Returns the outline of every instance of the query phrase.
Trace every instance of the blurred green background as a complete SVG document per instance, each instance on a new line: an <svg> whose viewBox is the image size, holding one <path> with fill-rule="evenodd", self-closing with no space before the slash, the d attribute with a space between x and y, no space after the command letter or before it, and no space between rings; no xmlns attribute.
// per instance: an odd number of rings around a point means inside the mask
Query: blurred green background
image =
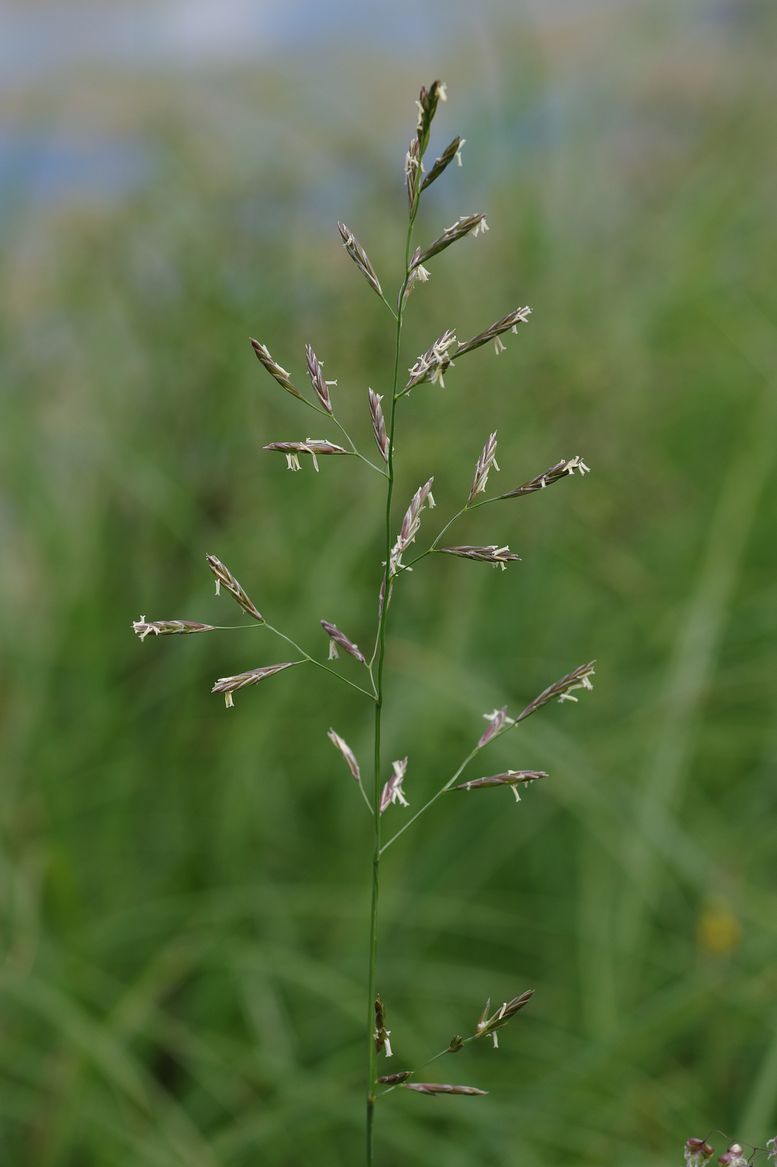
<svg viewBox="0 0 777 1167"><path fill-rule="evenodd" d="M410 303L406 365L448 325L466 337L520 303L536 313L498 360L485 348L401 403L397 519L419 482L433 473L438 507L426 532L460 504L488 430L498 428L502 490L580 452L592 475L472 515L456 529L458 542L508 542L524 559L504 573L445 557L424 561L396 595L389 660L385 760L409 754L407 793L414 808L453 771L496 704L516 710L549 682L595 655L597 688L575 706L551 705L494 748L485 768L542 767L552 776L515 807L507 792L444 800L386 856L379 978L399 1067L419 1061L473 1024L487 995L498 1002L532 985L538 993L494 1051L480 1044L438 1065L440 1076L489 1089L488 1099L429 1099L397 1091L379 1111L380 1164L677 1164L685 1138L717 1128L761 1144L777 1127L777 893L774 880L775 632L775 11L770 3L345 3L159 0L145 5L6 3L0 63L2 288L2 750L0 1159L17 1167L317 1167L361 1163L364 987L370 842L366 812L325 734L333 725L367 763L370 709L322 674L299 668L240 695L232 712L208 692L214 678L286 657L261 629L138 643L129 624L140 615L232 623L238 609L215 597L204 554L220 555L271 620L323 656L322 616L370 643L381 545L381 482L347 458L291 475L260 444L310 434L310 416L258 367L246 339L255 334L302 381L306 341L325 359L346 424L370 450L366 387L387 391L392 342L389 316L341 251L336 219L355 229L388 288L398 284L405 209L401 170L421 82L448 81L430 150L462 133L465 163L430 189L417 235L428 240L461 213L487 211L491 233L446 251Z"/></svg>

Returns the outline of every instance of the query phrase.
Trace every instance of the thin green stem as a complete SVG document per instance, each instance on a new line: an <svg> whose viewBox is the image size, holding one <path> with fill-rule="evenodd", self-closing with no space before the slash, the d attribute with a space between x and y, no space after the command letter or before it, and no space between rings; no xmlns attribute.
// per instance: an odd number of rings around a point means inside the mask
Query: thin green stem
<svg viewBox="0 0 777 1167"><path fill-rule="evenodd" d="M463 772L466 767L479 751L481 747L476 746L470 752L450 779L410 818L404 824L381 848L381 855L415 822L445 793L449 791Z"/></svg>
<svg viewBox="0 0 777 1167"><path fill-rule="evenodd" d="M385 514L385 555L383 579L383 598L380 608L375 650L371 664L376 660L375 685L374 757L373 781L374 837L369 947L367 1008L368 1076L366 1125L366 1167L374 1167L374 1115L377 1092L377 1053L374 1035L374 1013L376 990L378 916L380 883L381 831L380 797L381 791L381 739L383 696L383 680L385 657L387 621L390 598L391 513L394 483L394 441L397 392L401 354L402 327L405 307L413 229L418 203L418 197L411 208L405 247L405 272L399 296L396 318L394 363L390 413L388 423L388 454Z"/></svg>
<svg viewBox="0 0 777 1167"><path fill-rule="evenodd" d="M372 701L376 701L376 695L370 692L310 655L294 640L270 624L265 622L264 627L294 648L303 655L304 660L325 671L345 684L366 696Z"/></svg>

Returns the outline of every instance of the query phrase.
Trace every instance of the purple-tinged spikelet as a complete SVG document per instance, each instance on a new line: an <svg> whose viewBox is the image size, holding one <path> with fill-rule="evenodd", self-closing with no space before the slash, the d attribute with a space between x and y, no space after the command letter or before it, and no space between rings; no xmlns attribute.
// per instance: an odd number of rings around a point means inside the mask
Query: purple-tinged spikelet
<svg viewBox="0 0 777 1167"><path fill-rule="evenodd" d="M390 1037L391 1031L387 1029L386 1024L385 1009L379 993L375 999L374 1004L375 1022L374 1039L377 1053L384 1052L386 1057L391 1057L393 1053L390 1041Z"/></svg>
<svg viewBox="0 0 777 1167"><path fill-rule="evenodd" d="M345 250L377 294L382 298L382 288L376 272L369 258L357 238L344 223L338 221L338 228Z"/></svg>
<svg viewBox="0 0 777 1167"><path fill-rule="evenodd" d="M417 136L419 155L422 159L428 144L430 130L439 102L447 100L447 88L444 82L436 79L428 88L422 87L419 94L419 98L416 103L418 111L417 130Z"/></svg>
<svg viewBox="0 0 777 1167"><path fill-rule="evenodd" d="M466 140L457 135L451 142L442 154L437 158L423 182L421 187L421 191L425 190L431 184L444 172L454 159L458 166L462 166L461 157L461 150Z"/></svg>
<svg viewBox="0 0 777 1167"><path fill-rule="evenodd" d="M331 415L333 411L328 387L338 385L336 380L328 381L324 379L323 367L311 345L307 343L305 348L308 373L314 391L324 409Z"/></svg>
<svg viewBox="0 0 777 1167"><path fill-rule="evenodd" d="M724 1154L719 1157L718 1162L722 1167L748 1167L748 1160L744 1154L742 1146L737 1143L731 1143Z"/></svg>
<svg viewBox="0 0 777 1167"><path fill-rule="evenodd" d="M428 350L419 356L409 370L410 377L405 387L405 391L412 389L416 385L428 380L432 383L437 383L444 387L443 374L453 363L448 350L458 342L454 332L448 329L432 344Z"/></svg>
<svg viewBox="0 0 777 1167"><path fill-rule="evenodd" d="M534 990L530 989L500 1006L492 1015L490 1011L490 999L487 1000L476 1027L474 1037L490 1036L494 1048L498 1048L497 1031L507 1025L511 1018L526 1006L534 995Z"/></svg>
<svg viewBox="0 0 777 1167"><path fill-rule="evenodd" d="M382 791L379 806L379 811L381 815L393 803L397 803L403 807L410 805L404 795L403 784L407 772L408 758L404 758L393 762L393 774L385 784Z"/></svg>
<svg viewBox="0 0 777 1167"><path fill-rule="evenodd" d="M396 1086L405 1083L412 1075L414 1071L401 1071L392 1074L379 1076L377 1079L378 1085Z"/></svg>
<svg viewBox="0 0 777 1167"><path fill-rule="evenodd" d="M250 338L250 342L257 358L281 387L286 391L301 400L305 400L304 396L294 385L291 380L290 375L271 355L267 347L257 340Z"/></svg>
<svg viewBox="0 0 777 1167"><path fill-rule="evenodd" d="M474 500L477 495L486 491L490 470L500 471L496 461L497 435L494 431L487 440L476 465L474 476L467 501L468 506Z"/></svg>
<svg viewBox="0 0 777 1167"><path fill-rule="evenodd" d="M424 263L460 239L471 233L475 237L489 230L485 217L481 212L461 217L449 227L445 229L441 235L425 248L418 247L413 255L411 262L412 268Z"/></svg>
<svg viewBox="0 0 777 1167"><path fill-rule="evenodd" d="M293 661L261 667L232 676L218 679L210 692L224 694L226 707L230 709L233 705L233 694L237 691L249 686L256 684L267 677L300 663Z"/></svg>
<svg viewBox="0 0 777 1167"><path fill-rule="evenodd" d="M575 471L582 477L591 471L579 455L567 460L563 459L543 473L498 497L504 499L526 495L536 492L563 479L574 475Z"/></svg>
<svg viewBox="0 0 777 1167"><path fill-rule="evenodd" d="M705 1139L690 1138L685 1142L684 1155L684 1159L687 1167L702 1167L714 1154L713 1148Z"/></svg>
<svg viewBox="0 0 777 1167"><path fill-rule="evenodd" d="M412 210L419 192L419 179L422 168L419 141L415 137L410 143L405 158L404 168L405 180L409 208Z"/></svg>
<svg viewBox="0 0 777 1167"><path fill-rule="evenodd" d="M478 748L482 748L506 729L514 725L515 721L507 715L507 707L499 709L495 709L492 713L484 715L484 719L488 721L489 725L483 733L478 742Z"/></svg>
<svg viewBox="0 0 777 1167"><path fill-rule="evenodd" d="M454 787L452 789L469 791L474 789L504 786L511 789L515 797L516 801L520 801L519 787L529 785L536 780L548 777L547 773L543 771L525 770L509 770L499 774L470 780Z"/></svg>
<svg viewBox="0 0 777 1167"><path fill-rule="evenodd" d="M327 735L332 744L337 748L343 757L354 779L357 783L361 783L361 776L359 764L353 752L348 744L331 728Z"/></svg>
<svg viewBox="0 0 777 1167"><path fill-rule="evenodd" d="M346 455L350 452L342 447L325 440L308 438L304 441L274 442L264 445L263 450L285 453L287 460L287 466L289 470L296 471L300 470L299 454L310 454L316 473L319 469L317 458L321 456L336 455Z"/></svg>
<svg viewBox="0 0 777 1167"><path fill-rule="evenodd" d="M150 633L155 636L199 633L214 630L215 626L198 622L183 620L149 621L143 615L137 620L132 623L133 630L142 642Z"/></svg>
<svg viewBox="0 0 777 1167"><path fill-rule="evenodd" d="M547 688L525 707L515 720L516 723L522 721L555 698L562 702L567 701L578 701L573 692L580 689L591 690L593 686L591 679L595 672L595 660L580 666Z"/></svg>
<svg viewBox="0 0 777 1167"><path fill-rule="evenodd" d="M241 608L249 615L262 624L265 620L242 586L226 565L213 555L207 555L206 560L216 579L216 594L218 595L222 586L231 594Z"/></svg>
<svg viewBox="0 0 777 1167"><path fill-rule="evenodd" d="M338 659L337 646L341 647L342 649L363 665L367 664L364 656L356 644L349 639L337 626L325 620L321 620L320 624L330 638L330 642L329 659Z"/></svg>
<svg viewBox="0 0 777 1167"><path fill-rule="evenodd" d="M519 556L511 552L507 546L500 547L496 545L480 546L463 545L451 547L437 548L438 551L464 558L486 562L505 570L507 562L520 560Z"/></svg>
<svg viewBox="0 0 777 1167"><path fill-rule="evenodd" d="M509 330L517 333L518 325L527 323L532 311L530 307L526 306L514 310L468 341L460 343L454 355L458 357L474 350L491 341L495 343L497 354L504 350L504 346L499 337L505 332Z"/></svg>
<svg viewBox="0 0 777 1167"><path fill-rule="evenodd" d="M474 1096L486 1096L488 1092L471 1086L434 1083L427 1083L405 1082L402 1088L428 1095L451 1095Z"/></svg>
<svg viewBox="0 0 777 1167"><path fill-rule="evenodd" d="M401 560L401 556L415 539L420 527L420 514L425 502L430 509L435 505L431 489L434 480L431 478L416 491L404 516L400 531L390 556L389 575L392 576L403 567Z"/></svg>
<svg viewBox="0 0 777 1167"><path fill-rule="evenodd" d="M381 404L383 398L371 388L368 389L370 411L373 431L376 443L382 457L387 464L389 460L389 441L386 429L385 420Z"/></svg>

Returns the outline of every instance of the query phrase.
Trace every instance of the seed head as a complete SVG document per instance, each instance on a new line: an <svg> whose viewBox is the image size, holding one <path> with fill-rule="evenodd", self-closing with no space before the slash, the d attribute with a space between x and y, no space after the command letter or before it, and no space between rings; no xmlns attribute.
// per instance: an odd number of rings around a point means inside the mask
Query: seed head
<svg viewBox="0 0 777 1167"><path fill-rule="evenodd" d="M480 546L462 545L453 547L437 548L440 552L454 555L459 557L486 562L505 570L507 562L520 560L519 556L511 552L507 546L500 547L496 545Z"/></svg>
<svg viewBox="0 0 777 1167"><path fill-rule="evenodd" d="M263 450L281 452L285 454L287 459L287 466L289 470L296 471L300 470L299 454L309 454L312 458L314 468L318 473L319 469L317 458L321 456L332 455L346 455L350 452L340 446L325 440L308 438L304 441L280 442L273 442L264 446Z"/></svg>
<svg viewBox="0 0 777 1167"><path fill-rule="evenodd" d="M369 388L368 390L372 427L376 443L383 459L387 464L389 459L389 441L386 430L385 420L381 405L382 397Z"/></svg>
<svg viewBox="0 0 777 1167"><path fill-rule="evenodd" d="M444 172L454 159L458 166L462 166L461 157L461 150L466 140L457 135L451 142L442 154L435 161L421 187L421 192L431 185Z"/></svg>
<svg viewBox="0 0 777 1167"><path fill-rule="evenodd" d="M264 618L258 610L239 582L227 567L215 555L207 555L206 560L216 579L216 592L218 596L222 585L231 594L241 608L249 615L259 622L264 623Z"/></svg>
<svg viewBox="0 0 777 1167"><path fill-rule="evenodd" d="M485 493L487 487L488 477L491 470L500 471L495 458L497 443L497 436L495 431L488 438L476 465L475 472L469 495L466 504L470 504L479 493Z"/></svg>
<svg viewBox="0 0 777 1167"><path fill-rule="evenodd" d="M286 662L262 667L232 676L218 679L211 691L224 694L226 707L230 709L233 705L233 693L248 686L256 684L267 677L300 663L298 660L294 662Z"/></svg>
<svg viewBox="0 0 777 1167"><path fill-rule="evenodd" d="M150 633L155 636L164 635L189 634L214 630L215 626L197 622L185 620L147 621L145 616L141 615L139 619L132 623L133 630L142 642Z"/></svg>
<svg viewBox="0 0 777 1167"><path fill-rule="evenodd" d="M573 475L577 472L581 477L590 472L588 467L579 455L567 460L563 459L543 473L498 497L504 499L526 495L542 490L547 486Z"/></svg>
<svg viewBox="0 0 777 1167"><path fill-rule="evenodd" d="M290 378L290 374L272 357L266 346L251 337L250 342L257 358L281 387L288 392L299 399L305 400L304 395L295 387Z"/></svg>
<svg viewBox="0 0 777 1167"><path fill-rule="evenodd" d="M403 759L393 762L393 774L385 784L382 791L379 806L379 811L382 815L389 805L396 802L403 807L410 805L404 795L403 784L407 769L408 757Z"/></svg>
<svg viewBox="0 0 777 1167"><path fill-rule="evenodd" d="M356 237L344 223L338 221L338 228L345 250L362 273L376 293L382 298L382 288L376 272L366 253Z"/></svg>
<svg viewBox="0 0 777 1167"><path fill-rule="evenodd" d="M419 148L419 156L422 158L428 143L430 128L436 112L439 101L447 102L447 88L444 82L436 80L427 88L422 86L416 106L418 110L417 131L417 137Z"/></svg>
<svg viewBox="0 0 777 1167"><path fill-rule="evenodd" d="M474 779L458 785L452 788L458 790L469 790L488 787L505 786L511 789L516 801L520 802L519 787L529 785L536 780L548 777L547 772L528 770L509 770L496 775Z"/></svg>
<svg viewBox="0 0 777 1167"><path fill-rule="evenodd" d="M367 664L364 656L355 643L354 643L333 624L324 620L320 621L322 627L330 638L329 660L338 658L337 646L339 646L363 665Z"/></svg>
<svg viewBox="0 0 777 1167"><path fill-rule="evenodd" d="M423 1083L405 1082L402 1088L428 1095L451 1095L484 1096L489 1092L471 1086L434 1083Z"/></svg>
<svg viewBox="0 0 777 1167"><path fill-rule="evenodd" d="M329 386L337 386L337 380L325 381L323 374L323 366L311 346L307 344L305 349L308 372L312 386L321 404L329 414L333 413L329 390Z"/></svg>
<svg viewBox="0 0 777 1167"><path fill-rule="evenodd" d="M347 743L331 728L327 735L332 744L340 751L354 779L357 783L361 783L361 777L359 764L353 752Z"/></svg>
<svg viewBox="0 0 777 1167"><path fill-rule="evenodd" d="M393 1086L400 1085L406 1082L412 1075L413 1071L403 1071L377 1077L377 1084Z"/></svg>

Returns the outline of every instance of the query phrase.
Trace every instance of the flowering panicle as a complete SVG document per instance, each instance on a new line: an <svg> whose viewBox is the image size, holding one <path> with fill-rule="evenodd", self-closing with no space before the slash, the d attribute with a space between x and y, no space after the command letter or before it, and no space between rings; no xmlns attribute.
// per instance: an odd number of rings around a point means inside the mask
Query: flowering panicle
<svg viewBox="0 0 777 1167"><path fill-rule="evenodd" d="M286 455L288 469L292 471L300 470L299 454L309 454L312 458L314 468L318 473L319 469L317 458L321 456L334 455L346 455L351 452L326 440L308 438L304 441L274 442L264 445L263 450L280 452Z"/></svg>
<svg viewBox="0 0 777 1167"><path fill-rule="evenodd" d="M421 188L422 192L441 175L454 160L459 167L462 165L461 150L466 140L457 135L451 142L442 154L437 158L423 182Z"/></svg>
<svg viewBox="0 0 777 1167"><path fill-rule="evenodd" d="M418 384L427 380L433 383L438 383L444 388L443 374L452 363L451 357L448 350L458 343L455 334L452 330L446 330L432 345L426 352L420 355L409 370L410 377L405 387L406 392Z"/></svg>
<svg viewBox="0 0 777 1167"><path fill-rule="evenodd" d="M509 1001L502 1004L494 1013L490 1014L491 1003L489 998L486 1002L477 1024L474 1036L479 1037L486 1036L490 1037L494 1048L498 1048L498 1030L506 1026L512 1017L525 1007L534 995L534 990L530 989Z"/></svg>
<svg viewBox="0 0 777 1167"><path fill-rule="evenodd" d="M215 555L207 555L206 560L215 577L216 583L216 594L218 595L222 586L231 594L241 608L249 615L260 623L265 622L263 617L232 572Z"/></svg>
<svg viewBox="0 0 777 1167"><path fill-rule="evenodd" d="M348 744L331 728L327 735L332 744L340 751L355 781L360 784L361 782L361 774L359 765L354 753Z"/></svg>
<svg viewBox="0 0 777 1167"><path fill-rule="evenodd" d="M224 694L226 707L230 708L234 706L233 693L246 687L251 686L272 675L300 663L298 660L290 662L284 662L251 670L232 676L218 679L212 688L211 692Z"/></svg>
<svg viewBox="0 0 777 1167"><path fill-rule="evenodd" d="M548 777L547 773L543 771L527 770L509 770L505 772L491 776L471 780L457 785L453 789L468 791L474 789L501 786L505 786L511 789L516 801L520 802L519 787L529 785L536 780Z"/></svg>
<svg viewBox="0 0 777 1167"><path fill-rule="evenodd" d="M291 380L290 375L271 355L266 346L251 337L250 342L257 358L281 387L287 392L301 400L305 400L304 396L294 385Z"/></svg>
<svg viewBox="0 0 777 1167"><path fill-rule="evenodd" d="M497 352L501 352L505 347L499 339L500 335L509 330L517 333L518 325L527 323L532 311L530 307L526 306L514 310L468 341L460 343L454 355L458 357L474 350L492 341L496 344L498 340Z"/></svg>
<svg viewBox="0 0 777 1167"><path fill-rule="evenodd" d="M438 551L464 558L486 562L505 570L507 562L520 560L519 556L511 552L507 546L499 547L495 545L482 546L463 545L459 546L438 548Z"/></svg>
<svg viewBox="0 0 777 1167"><path fill-rule="evenodd" d="M467 500L467 506L471 503L479 493L484 493L487 487L488 477L491 470L499 471L499 467L496 462L497 435L494 431L487 440L476 465L474 477Z"/></svg>
<svg viewBox="0 0 777 1167"><path fill-rule="evenodd" d="M576 471L581 477L590 472L589 468L579 455L570 459L561 460L543 473L498 497L504 499L526 495L536 492L563 479L574 475Z"/></svg>
<svg viewBox="0 0 777 1167"><path fill-rule="evenodd" d="M376 293L382 298L383 294L381 285L376 272L366 253L356 237L344 223L338 221L338 229L345 249L348 254Z"/></svg>
<svg viewBox="0 0 777 1167"><path fill-rule="evenodd" d="M333 624L325 620L321 620L320 624L330 638L329 659L338 659L338 646L363 665L366 665L365 657L356 644L352 641Z"/></svg>
<svg viewBox="0 0 777 1167"><path fill-rule="evenodd" d="M379 810L381 815L393 803L397 803L404 808L410 805L404 795L403 784L407 772L408 757L393 762L393 774L385 784L380 797Z"/></svg>
<svg viewBox="0 0 777 1167"><path fill-rule="evenodd" d="M429 259L438 254L457 241L470 233L475 237L489 229L483 214L477 213L461 217L449 227L435 240L425 248L417 248L413 255L411 262L411 268L426 263Z"/></svg>
<svg viewBox="0 0 777 1167"><path fill-rule="evenodd" d="M595 672L594 666L596 662L592 661L580 666L547 688L532 701L525 708L515 719L515 723L522 721L555 698L561 702L566 701L578 701L573 692L580 689L591 690L593 686L591 679Z"/></svg>
<svg viewBox="0 0 777 1167"><path fill-rule="evenodd" d="M323 367L311 345L307 343L305 348L308 373L314 391L324 409L331 415L333 410L329 392L329 388L338 385L336 380L325 380L323 374Z"/></svg>
<svg viewBox="0 0 777 1167"><path fill-rule="evenodd" d="M186 620L147 621L145 616L141 615L137 621L132 622L132 629L142 642L150 633L155 636L199 633L214 630L215 626L207 624Z"/></svg>
<svg viewBox="0 0 777 1167"><path fill-rule="evenodd" d="M383 398L370 388L368 389L370 410L373 432L377 446L384 461L388 464L389 458L389 442L386 430L385 420L381 404Z"/></svg>
<svg viewBox="0 0 777 1167"><path fill-rule="evenodd" d="M422 1083L406 1081L401 1088L429 1095L451 1095L474 1096L486 1096L488 1092L471 1086L434 1083Z"/></svg>
<svg viewBox="0 0 777 1167"><path fill-rule="evenodd" d="M431 490L434 481L431 477L427 482L416 491L405 514L400 531L391 553L389 569L389 575L392 576L403 567L401 556L415 539L420 527L420 514L425 502L430 509L435 505Z"/></svg>

